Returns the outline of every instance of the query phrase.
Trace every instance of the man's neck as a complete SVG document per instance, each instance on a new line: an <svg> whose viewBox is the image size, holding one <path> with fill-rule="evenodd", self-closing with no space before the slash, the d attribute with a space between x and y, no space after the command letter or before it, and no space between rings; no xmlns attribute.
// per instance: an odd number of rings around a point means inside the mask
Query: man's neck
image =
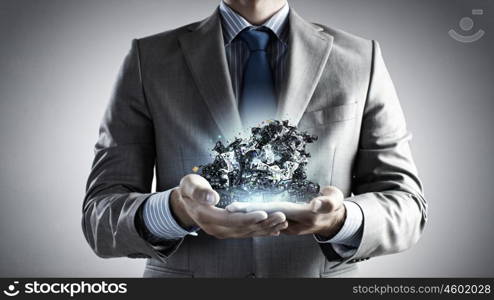
<svg viewBox="0 0 494 300"><path fill-rule="evenodd" d="M260 25L264 23L272 16L282 8L287 2L286 0L224 0L225 3L243 17L250 23L254 25Z"/></svg>

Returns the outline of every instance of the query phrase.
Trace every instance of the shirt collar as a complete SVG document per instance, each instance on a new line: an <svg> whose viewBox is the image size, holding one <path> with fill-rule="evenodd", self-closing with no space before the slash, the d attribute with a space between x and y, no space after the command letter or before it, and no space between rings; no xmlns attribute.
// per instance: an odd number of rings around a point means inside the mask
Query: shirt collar
<svg viewBox="0 0 494 300"><path fill-rule="evenodd" d="M248 27L268 27L281 41L286 43L286 24L288 20L289 8L288 2L275 14L269 18L266 22L259 26L255 26L249 23L247 20L237 13L222 1L221 0L219 7L219 11L222 18L222 26L225 45L227 45L243 30Z"/></svg>

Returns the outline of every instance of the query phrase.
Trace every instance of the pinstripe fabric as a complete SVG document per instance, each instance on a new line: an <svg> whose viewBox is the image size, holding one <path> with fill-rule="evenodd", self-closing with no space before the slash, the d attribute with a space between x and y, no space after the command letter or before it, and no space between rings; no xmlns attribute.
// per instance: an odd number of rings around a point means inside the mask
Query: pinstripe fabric
<svg viewBox="0 0 494 300"><path fill-rule="evenodd" d="M361 241L361 234L363 218L363 214L359 206L355 203L351 201L343 201L346 209L346 218L344 223L341 229L335 236L328 240L326 240L318 235L314 235L317 242L322 243L329 243L333 244L333 248L340 256L344 257L348 257L354 254Z"/></svg>
<svg viewBox="0 0 494 300"><path fill-rule="evenodd" d="M219 7L221 17L226 56L229 68L234 93L237 99L239 98L244 66L249 56L249 51L244 42L236 38L239 33L246 28L251 27L264 27L269 29L276 37L269 45L267 51L269 58L276 92L279 94L281 83L285 81L286 67L286 52L288 48L288 26L287 26L289 10L289 5L287 4L263 24L260 26L254 26L221 1Z"/></svg>
<svg viewBox="0 0 494 300"><path fill-rule="evenodd" d="M229 68L234 94L238 100L242 81L243 69L249 55L249 50L242 40L236 38L239 33L246 28L254 26L221 1L219 8L221 17L226 56ZM143 210L143 218L146 226L156 240L164 239L168 240L181 238L188 234L195 235L197 230L187 231L177 224L171 213L169 206L169 197L171 190L154 194L145 202ZM272 41L267 50L274 79L276 92L279 93L281 83L285 80L286 60L286 52L288 48L288 19L289 7L287 3L286 5L262 25L260 25L270 29L277 38ZM345 257L352 255L360 243L363 215L358 205L350 201L344 202L347 212L347 217L341 230L332 238L324 241L321 237L315 236L316 240L321 243L332 243L335 250L340 256Z"/></svg>
<svg viewBox="0 0 494 300"><path fill-rule="evenodd" d="M174 219L170 210L169 200L172 189L159 193L153 194L145 203L143 211L143 219L147 228L156 240L163 239L173 240L181 238L188 234L197 235L195 232L197 229L189 232L183 229Z"/></svg>

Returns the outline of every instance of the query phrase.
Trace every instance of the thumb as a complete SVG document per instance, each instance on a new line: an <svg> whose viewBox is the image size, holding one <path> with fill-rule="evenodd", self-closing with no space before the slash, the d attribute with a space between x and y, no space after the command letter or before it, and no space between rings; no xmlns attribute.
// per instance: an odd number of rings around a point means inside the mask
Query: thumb
<svg viewBox="0 0 494 300"><path fill-rule="evenodd" d="M329 198L325 196L321 196L315 198L311 200L310 205L311 211L314 213L322 214L329 213L333 210L333 206Z"/></svg>
<svg viewBox="0 0 494 300"><path fill-rule="evenodd" d="M202 204L212 206L216 205L219 201L219 194L213 190L208 181L204 178L196 174L190 174L183 177L180 182L180 186L183 196L190 198Z"/></svg>
<svg viewBox="0 0 494 300"><path fill-rule="evenodd" d="M310 203L311 209L314 213L329 213L334 210L338 209L339 206L342 205L344 197L342 192L338 188L330 186L325 186L321 191L322 196L317 197L313 199Z"/></svg>

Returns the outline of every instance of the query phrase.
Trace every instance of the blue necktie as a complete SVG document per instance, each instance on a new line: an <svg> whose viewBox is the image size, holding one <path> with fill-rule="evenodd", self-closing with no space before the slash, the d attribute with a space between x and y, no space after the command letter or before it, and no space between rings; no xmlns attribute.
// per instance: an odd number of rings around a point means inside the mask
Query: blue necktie
<svg viewBox="0 0 494 300"><path fill-rule="evenodd" d="M250 52L249 57L244 68L241 93L239 100L239 108L243 123L245 127L250 127L255 126L263 121L275 118L277 105L277 101L274 86L273 78L266 50L270 40L270 34L264 31L247 29L239 34L239 38L246 44Z"/></svg>

